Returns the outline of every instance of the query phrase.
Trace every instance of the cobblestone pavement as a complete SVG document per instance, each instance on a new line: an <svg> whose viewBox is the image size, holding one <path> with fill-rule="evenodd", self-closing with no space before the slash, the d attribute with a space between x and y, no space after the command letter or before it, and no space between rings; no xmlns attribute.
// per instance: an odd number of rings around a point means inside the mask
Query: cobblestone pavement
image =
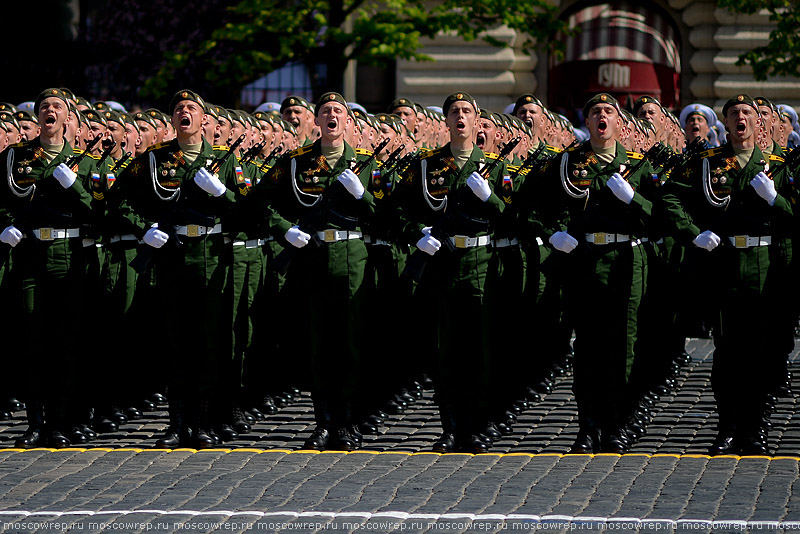
<svg viewBox="0 0 800 534"><path fill-rule="evenodd" d="M219 450L155 450L151 444L167 423L165 412L153 412L82 449L20 451L12 448L15 437L25 429L23 413L17 413L12 421L0 421L0 532L467 532L595 530L724 532L800 530L800 501L792 491L800 482L800 428L794 398L781 398L773 414L770 444L773 457L708 457L704 454L715 434L716 417L710 389L711 343L707 340L691 340L688 346L693 361L685 368L676 391L660 399L646 435L625 455L566 455L578 429L570 378L560 379L555 390L519 417L514 433L495 443L489 455L427 453L440 430L430 392L403 415L391 416L379 436L365 436L364 449L351 453L298 451L314 424L308 395L256 426L253 432Z"/></svg>

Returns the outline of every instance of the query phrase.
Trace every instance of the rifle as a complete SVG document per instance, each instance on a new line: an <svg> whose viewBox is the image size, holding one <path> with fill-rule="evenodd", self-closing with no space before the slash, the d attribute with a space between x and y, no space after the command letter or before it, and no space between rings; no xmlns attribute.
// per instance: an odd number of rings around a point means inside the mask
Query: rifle
<svg viewBox="0 0 800 534"><path fill-rule="evenodd" d="M382 169L382 173L389 174L395 165L399 162L400 158L399 156L405 148L405 144L401 144L396 150L391 153L383 163Z"/></svg>
<svg viewBox="0 0 800 534"><path fill-rule="evenodd" d="M775 167L770 169L766 174L771 179L785 168L790 170L796 166L800 161L800 147L796 147L789 152L789 154L785 156L784 161Z"/></svg>
<svg viewBox="0 0 800 534"><path fill-rule="evenodd" d="M298 222L298 228L311 236L311 240L315 246L321 246L323 242L317 235L318 228L327 222L329 216L333 209L341 200L349 195L346 189L337 180L329 186L310 210ZM271 269L278 274L285 275L294 256L299 249L291 245L284 248L275 258L271 264ZM352 171L357 176L374 161L377 156L389 143L391 139L385 138L374 149L373 153L366 159L356 164Z"/></svg>
<svg viewBox="0 0 800 534"><path fill-rule="evenodd" d="M175 220L182 206L182 201L181 189L179 187L170 205L164 212L158 223L158 228L170 236L165 246L171 246L179 248L183 245L180 239L175 232ZM154 253L158 250L146 244L138 247L137 254L129 264L137 273L141 274L145 272L152 260ZM242 142L246 139L246 135L242 134L230 147L223 155L216 158L205 168L213 174L218 173L224 163L234 152Z"/></svg>
<svg viewBox="0 0 800 534"><path fill-rule="evenodd" d="M240 163L248 163L251 161L259 154L266 144L266 140L262 140L262 141L252 146L244 153L240 159Z"/></svg>
<svg viewBox="0 0 800 534"><path fill-rule="evenodd" d="M110 172L113 173L117 171L131 156L131 152L125 152L123 156L119 159L111 170Z"/></svg>
<svg viewBox="0 0 800 534"><path fill-rule="evenodd" d="M116 142L112 140L110 144L106 147L102 154L97 164L98 169L101 166L105 160L111 153L114 149L116 145Z"/></svg>
<svg viewBox="0 0 800 534"><path fill-rule="evenodd" d="M75 172L77 169L77 167L80 163L89 153L92 148L102 139L98 136L93 139L87 143L86 149L79 154L72 156L68 161L67 159L66 165Z"/></svg>
<svg viewBox="0 0 800 534"><path fill-rule="evenodd" d="M222 166L229 157L234 154L236 150L246 139L246 134L242 134L229 148L223 155L216 158L205 168L212 174L217 174L222 167Z"/></svg>
<svg viewBox="0 0 800 534"><path fill-rule="evenodd" d="M272 150L264 160L264 162L259 166L259 170L263 172L267 172L268 168L265 169L265 167L269 161L278 156L282 152L283 148L280 144Z"/></svg>
<svg viewBox="0 0 800 534"><path fill-rule="evenodd" d="M439 217L431 227L430 235L439 241L448 251L453 252L456 247L451 241L451 234L457 220L468 221L469 217L463 213L462 208L466 201L464 197L467 191L471 191L467 186L458 191L454 198L453 206ZM402 274L413 278L416 282L420 281L427 263L432 256L418 249L409 258ZM479 173L484 179L488 179L495 167L507 157L521 140L519 136L504 144L497 158L489 164L484 166Z"/></svg>

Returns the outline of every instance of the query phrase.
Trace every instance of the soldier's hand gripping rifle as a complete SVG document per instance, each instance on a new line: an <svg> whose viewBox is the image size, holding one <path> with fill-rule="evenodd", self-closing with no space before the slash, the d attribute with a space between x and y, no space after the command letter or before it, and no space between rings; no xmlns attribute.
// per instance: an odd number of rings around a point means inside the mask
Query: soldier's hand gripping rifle
<svg viewBox="0 0 800 534"><path fill-rule="evenodd" d="M465 195L471 194L471 189L464 187L454 194L454 201L452 205L446 207L444 212L431 227L430 236L436 239L451 252L455 249L455 245L450 241L455 221L463 216L462 209L466 200ZM431 255L421 250L416 250L409 258L402 274L410 277L417 282L421 280L424 270ZM497 158L486 165L478 172L484 180L488 180L494 170L513 150L521 142L521 137L515 137L503 146Z"/></svg>
<svg viewBox="0 0 800 534"><path fill-rule="evenodd" d="M158 229L170 236L164 246L179 248L183 245L175 230L176 219L182 208L183 195L182 194L182 186L173 191L170 196L166 198L161 199L170 202L170 206L166 208L158 222ZM129 264L139 275L145 272L152 260L154 253L159 250L149 245L142 245L138 247L137 254ZM223 155L217 157L205 168L212 174L217 174L227 160L246 139L246 135L242 134ZM156 191L163 187L156 183L155 168L150 172L154 173L152 177ZM155 165L155 161L151 160L151 166Z"/></svg>
<svg viewBox="0 0 800 534"><path fill-rule="evenodd" d="M322 246L322 241L317 237L317 232L321 230L327 221L331 211L342 199L350 196L345 187L337 180L329 185L310 210L298 222L298 228L311 236L311 241L316 246ZM294 256L299 249L289 244L275 258L271 264L271 269L278 274L285 275ZM352 171L357 176L374 161L377 156L389 143L391 139L385 138L374 148L373 153L366 159L356 164Z"/></svg>

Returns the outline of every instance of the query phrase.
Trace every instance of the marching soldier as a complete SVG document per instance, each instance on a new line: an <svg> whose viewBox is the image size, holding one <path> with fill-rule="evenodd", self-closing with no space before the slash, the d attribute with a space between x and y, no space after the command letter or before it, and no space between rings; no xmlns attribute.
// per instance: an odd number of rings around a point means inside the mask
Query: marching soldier
<svg viewBox="0 0 800 534"><path fill-rule="evenodd" d="M557 250L567 277L565 290L575 325L575 353L573 390L578 408L579 434L571 449L572 453L625 452L629 445L622 429L627 418L626 397L637 327L637 313L645 285L646 257L641 243L646 234L653 203L641 194L650 178L651 168L642 155L626 151L616 139L621 123L619 103L611 96L602 92L586 102L583 112L590 135L590 141L567 151L550 167L551 171L535 192L537 209L532 217L539 217L550 244Z"/></svg>
<svg viewBox="0 0 800 534"><path fill-rule="evenodd" d="M312 375L312 396L317 427L303 446L307 449L354 450L358 445L358 436L352 433L361 352L362 329L366 323L363 286L367 254L361 226L375 211L374 197L366 188L376 164L372 162L364 168L358 168L360 162L368 159L367 152L356 153L343 139L351 120L346 102L340 94L331 91L323 95L315 108L315 123L321 128L321 138L312 144L291 152L277 162L254 191L254 208L269 221L271 231L289 252L282 253L291 260L286 271L286 289L292 308L288 316L293 318L286 326L285 341L292 344L300 358L308 358ZM280 255L272 264L283 260Z"/></svg>
<svg viewBox="0 0 800 534"><path fill-rule="evenodd" d="M225 294L230 262L224 241L222 218L236 206L236 195L226 184L235 184L233 161L223 153L215 153L202 136L205 111L203 99L193 91L183 90L175 94L169 106L177 139L156 145L129 165L117 183L119 200L113 208L120 235L132 234L144 242L133 262L141 273L148 264L148 256L152 255L159 300L159 315L150 317L143 338L156 346L168 344L168 387L170 426L164 436L157 441L156 447L169 448L190 444L196 448L208 448L216 443L211 433L211 402L220 382L221 365L230 359L230 303Z"/></svg>
<svg viewBox="0 0 800 534"><path fill-rule="evenodd" d="M69 113L68 97L60 89L47 89L36 98L34 110L42 127L41 134L34 140L12 146L0 155L3 167L8 169L8 185L2 192L2 230L0 241L12 247L11 262L20 320L20 332L26 341L22 346L25 371L18 376L31 379L24 384L29 428L16 442L16 447L29 448L47 444L54 448L64 448L72 443L66 436L71 422L70 403L76 392L71 389L78 383L73 374L79 357L78 332L84 330L80 322L85 318L82 308L86 271L80 226L89 221L91 196L89 192L90 165L74 160L73 148L64 140L64 124ZM47 335L42 335L42 327L47 328Z"/></svg>
<svg viewBox="0 0 800 534"><path fill-rule="evenodd" d="M766 375L770 366L751 361L754 356L768 353L774 326L773 311L781 308L781 279L775 276L775 263L786 262L785 233L789 231L793 212L790 200L790 185L785 171L778 172L782 158L773 159L764 155L756 143L759 114L756 102L749 95L740 94L726 102L723 108L723 120L728 131L729 142L721 147L704 152L687 171L667 183L663 197L669 221L675 234L688 248L687 253L697 255L698 276L715 277L714 292L706 294L706 298L717 304L713 329L715 348L712 372L712 384L719 414L718 435L709 450L710 454L766 454L768 449L763 419L766 407L769 381Z"/></svg>
<svg viewBox="0 0 800 534"><path fill-rule="evenodd" d="M408 260L417 262L415 277L419 280L415 298L419 304L435 306L434 320L418 324L415 338L427 352L431 329L438 328L439 350L434 352L433 374L443 433L433 446L436 452L486 452L489 448L480 435L488 421L484 382L490 327L485 291L491 256L491 226L504 210L502 178L506 173L505 163L493 164L475 144L480 110L475 100L464 91L447 96L442 107L450 134L450 143L439 149L423 154L406 173L395 194L404 224L404 239L419 249ZM416 317L427 317L430 313L421 309Z"/></svg>

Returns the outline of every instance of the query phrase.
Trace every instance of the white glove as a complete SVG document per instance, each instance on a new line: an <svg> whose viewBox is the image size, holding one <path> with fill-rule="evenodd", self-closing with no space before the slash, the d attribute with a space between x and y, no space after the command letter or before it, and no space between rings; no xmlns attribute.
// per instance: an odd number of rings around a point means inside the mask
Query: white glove
<svg viewBox="0 0 800 534"><path fill-rule="evenodd" d="M11 225L4 229L0 234L0 242L6 243L12 247L14 247L20 242L23 237L23 235L20 230L15 227L16 226Z"/></svg>
<svg viewBox="0 0 800 534"><path fill-rule="evenodd" d="M706 250L711 251L719 245L721 241L720 237L712 231L707 230L699 234L693 241L696 246L702 248Z"/></svg>
<svg viewBox="0 0 800 534"><path fill-rule="evenodd" d="M152 225L150 229L148 229L143 238L143 241L148 245L157 249L159 249L165 244L166 244L169 238L168 234L158 229L158 223Z"/></svg>
<svg viewBox="0 0 800 534"><path fill-rule="evenodd" d="M578 241L572 236L565 231L557 231L549 239L549 243L558 250L567 253L571 252L578 246Z"/></svg>
<svg viewBox="0 0 800 534"><path fill-rule="evenodd" d="M620 200L626 204L630 204L634 196L634 191L630 184L618 173L614 173L607 181L607 185L614 195Z"/></svg>
<svg viewBox="0 0 800 534"><path fill-rule="evenodd" d="M53 170L53 175L59 183L64 189L70 188L75 181L77 176L77 174L70 169L65 163L61 163Z"/></svg>
<svg viewBox="0 0 800 534"><path fill-rule="evenodd" d="M205 168L201 168L196 174L194 178L195 183L202 189L213 196L218 197L224 194L226 190L225 186L217 177L213 175Z"/></svg>
<svg viewBox="0 0 800 534"><path fill-rule="evenodd" d="M426 253L432 256L441 248L441 242L428 234L426 234L416 243L416 247Z"/></svg>
<svg viewBox="0 0 800 534"><path fill-rule="evenodd" d="M768 202L771 207L777 198L777 194L774 183L764 172L759 172L750 182L750 184L756 191L758 195Z"/></svg>
<svg viewBox="0 0 800 534"><path fill-rule="evenodd" d="M485 202L491 197L491 189L487 180L483 179L477 172L473 172L469 177L466 182L473 192L481 201Z"/></svg>
<svg viewBox="0 0 800 534"><path fill-rule="evenodd" d="M307 245L311 238L310 234L306 233L299 229L299 227L295 225L288 230L284 236L287 242L297 248L301 248Z"/></svg>
<svg viewBox="0 0 800 534"><path fill-rule="evenodd" d="M359 199L363 197L365 190L363 185L358 178L356 174L349 169L345 169L337 178L354 198Z"/></svg>
<svg viewBox="0 0 800 534"><path fill-rule="evenodd" d="M430 235L430 234L432 230L432 226L425 226L427 227L423 227L422 230L421 230L424 235Z"/></svg>

